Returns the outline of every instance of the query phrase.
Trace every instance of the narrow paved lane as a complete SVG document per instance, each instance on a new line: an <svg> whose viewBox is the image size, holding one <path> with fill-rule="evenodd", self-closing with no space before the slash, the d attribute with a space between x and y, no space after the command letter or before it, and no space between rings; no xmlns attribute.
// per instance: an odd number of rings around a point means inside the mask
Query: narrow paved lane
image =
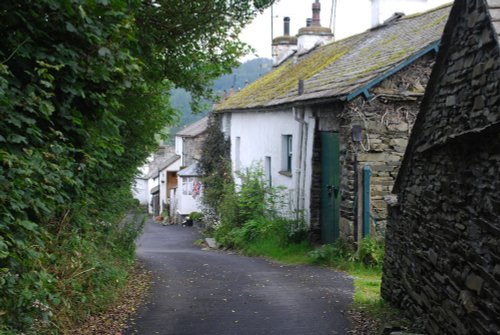
<svg viewBox="0 0 500 335"><path fill-rule="evenodd" d="M139 242L138 257L154 274L150 302L141 308L126 334L203 335L250 335L269 334L298 335L347 334L350 324L345 313L351 300L353 282L344 274L318 267L281 265L264 260L216 251L204 251L192 243L201 237L194 227L162 226L149 221Z"/></svg>

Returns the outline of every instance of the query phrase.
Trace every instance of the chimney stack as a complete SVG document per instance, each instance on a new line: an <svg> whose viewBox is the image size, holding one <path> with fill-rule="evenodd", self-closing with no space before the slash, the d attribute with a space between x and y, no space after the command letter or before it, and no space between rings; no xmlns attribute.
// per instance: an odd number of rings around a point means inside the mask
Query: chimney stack
<svg viewBox="0 0 500 335"><path fill-rule="evenodd" d="M379 25L380 25L380 0L371 0L372 4L371 5L371 27L373 28Z"/></svg>
<svg viewBox="0 0 500 335"><path fill-rule="evenodd" d="M278 66L291 55L295 53L297 49L297 37L293 36L290 36L290 17L284 17L284 35L279 37L274 38L272 43L273 59L273 66Z"/></svg>
<svg viewBox="0 0 500 335"><path fill-rule="evenodd" d="M312 4L312 13L313 11L312 26L315 27L321 27L320 20L321 5L319 1L320 0L316 0L316 2Z"/></svg>
<svg viewBox="0 0 500 335"><path fill-rule="evenodd" d="M312 5L313 19L307 19L307 23L306 27L300 29L298 35L298 44L297 51L299 55L306 53L316 46L325 44L330 42L334 40L334 37L330 28L322 27L320 21L321 5L319 1L320 0L316 0Z"/></svg>
<svg viewBox="0 0 500 335"><path fill-rule="evenodd" d="M284 17L284 36L290 36L290 18L288 17Z"/></svg>

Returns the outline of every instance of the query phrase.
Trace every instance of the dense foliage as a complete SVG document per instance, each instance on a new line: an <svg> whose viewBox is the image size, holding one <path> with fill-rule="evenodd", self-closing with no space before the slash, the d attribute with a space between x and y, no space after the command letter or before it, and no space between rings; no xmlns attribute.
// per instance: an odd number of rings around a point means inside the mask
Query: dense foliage
<svg viewBox="0 0 500 335"><path fill-rule="evenodd" d="M202 154L199 161L199 165L200 171L204 177L203 182L204 188L202 200L206 208L212 210L217 214L227 189L234 189L231 169L230 154L230 144L229 139L226 139L220 128L220 119L211 114L206 133L208 133L202 145Z"/></svg>
<svg viewBox="0 0 500 335"><path fill-rule="evenodd" d="M353 245L344 240L340 239L332 244L322 246L322 247L310 252L308 255L310 261L315 264L323 264L337 267L345 270L350 268L354 264L359 264L369 268L374 268L381 272L385 250L384 244L384 240L378 237L364 237L359 243L356 250Z"/></svg>
<svg viewBox="0 0 500 335"><path fill-rule="evenodd" d="M130 198L130 186L137 169L156 145L154 137L175 115L169 106L167 92L174 86L186 88L198 99L210 93L206 85L211 79L230 70L246 47L235 37L257 10L268 4L269 0L241 1L210 0L196 1L160 0L151 1L129 0L10 0L0 2L0 333L56 333L101 304L113 290L113 283L124 277L122 262L130 258L136 229L116 226Z"/></svg>

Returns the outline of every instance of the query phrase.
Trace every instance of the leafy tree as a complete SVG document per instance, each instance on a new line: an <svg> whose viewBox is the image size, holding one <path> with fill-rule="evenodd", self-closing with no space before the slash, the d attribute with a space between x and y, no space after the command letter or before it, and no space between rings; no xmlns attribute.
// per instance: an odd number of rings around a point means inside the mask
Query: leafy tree
<svg viewBox="0 0 500 335"><path fill-rule="evenodd" d="M143 6L137 19L138 24L141 29L141 42L154 49L153 56L161 58L161 75L170 80L179 88L184 88L192 94L195 102L199 102L200 97L208 96L211 92L210 86L206 85L211 80L231 71L237 64L237 58L251 49L237 38L243 27L254 17L256 12L263 9L274 0L196 0L189 1L169 0L154 0Z"/></svg>
<svg viewBox="0 0 500 335"><path fill-rule="evenodd" d="M92 266L88 264L116 263L106 255L97 253L101 244L115 252L121 248L107 235L113 231L105 222L114 221L126 203L126 195L137 169L156 145L153 135L174 119L174 112L169 106L168 91L175 86L189 89L197 101L210 92L206 85L212 79L230 70L247 47L236 38L242 27L271 0L247 1L206 0L200 1L162 0L143 1L137 0L9 0L0 2L0 293L0 333L41 333L44 328L53 332L63 323L55 317L67 313L78 303L79 317L85 316L85 306L98 303L103 282L109 281L110 270L103 266ZM81 267L87 264L93 269L91 274L80 276L64 261L66 255L74 255ZM90 287L98 290L89 294Z"/></svg>

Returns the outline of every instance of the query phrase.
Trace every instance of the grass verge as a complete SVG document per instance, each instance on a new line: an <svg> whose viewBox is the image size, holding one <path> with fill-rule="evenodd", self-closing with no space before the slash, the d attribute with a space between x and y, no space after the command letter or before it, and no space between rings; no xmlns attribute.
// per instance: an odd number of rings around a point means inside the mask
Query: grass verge
<svg viewBox="0 0 500 335"><path fill-rule="evenodd" d="M291 264L308 264L308 258L307 253L312 250L311 246L305 241L294 244L288 244L284 246L280 245L279 241L277 237L270 237L265 239L257 239L247 244L243 250L246 255L251 256L258 256L267 257L280 262Z"/></svg>

